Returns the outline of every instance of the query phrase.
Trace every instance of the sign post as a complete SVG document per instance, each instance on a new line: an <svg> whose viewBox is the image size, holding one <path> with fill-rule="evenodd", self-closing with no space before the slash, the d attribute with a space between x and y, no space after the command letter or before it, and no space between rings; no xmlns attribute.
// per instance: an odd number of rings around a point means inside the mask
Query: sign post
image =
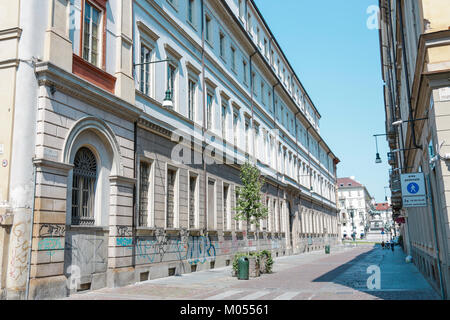
<svg viewBox="0 0 450 320"><path fill-rule="evenodd" d="M426 187L425 189L424 174L422 173L409 173L401 175L401 185L402 193L403 207L407 208L410 207L423 207L427 206Z"/></svg>

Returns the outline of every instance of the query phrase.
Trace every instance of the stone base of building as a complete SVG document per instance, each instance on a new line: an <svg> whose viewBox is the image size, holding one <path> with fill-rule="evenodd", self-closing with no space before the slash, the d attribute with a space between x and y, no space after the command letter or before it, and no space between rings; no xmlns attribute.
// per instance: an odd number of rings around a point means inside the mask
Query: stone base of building
<svg viewBox="0 0 450 320"><path fill-rule="evenodd" d="M52 277L48 277L35 279L30 279L29 300L43 300L58 299L63 298L68 296L69 292L67 278L64 276L56 276Z"/></svg>

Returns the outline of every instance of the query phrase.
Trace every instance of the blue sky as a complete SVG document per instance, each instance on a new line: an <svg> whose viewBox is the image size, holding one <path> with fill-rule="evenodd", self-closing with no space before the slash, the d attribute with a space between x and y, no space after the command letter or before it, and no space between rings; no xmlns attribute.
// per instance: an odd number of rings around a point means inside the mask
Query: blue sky
<svg viewBox="0 0 450 320"><path fill-rule="evenodd" d="M388 167L386 155L389 150L385 137L378 137L378 147L383 163L375 164L376 145L373 135L386 133L384 124L383 83L381 74L378 30L369 30L366 23L370 16L367 12L368 7L379 3L375 0L348 0L344 1L326 0L255 0L258 7L308 93L322 116L320 122L321 134L328 145L341 161L338 167L338 177L355 176L356 180L365 185L372 196L379 202L385 201L385 192L389 195L389 189L384 189L388 184Z"/></svg>

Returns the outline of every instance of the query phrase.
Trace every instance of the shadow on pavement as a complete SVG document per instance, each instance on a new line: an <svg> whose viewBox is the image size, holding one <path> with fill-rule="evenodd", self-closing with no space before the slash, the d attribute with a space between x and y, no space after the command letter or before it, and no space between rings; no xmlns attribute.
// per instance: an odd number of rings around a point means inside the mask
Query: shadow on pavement
<svg viewBox="0 0 450 320"><path fill-rule="evenodd" d="M371 250L361 254L344 264L328 272L313 280L313 282L325 282L337 284L365 293L384 300L430 300L439 299L439 297L413 264L405 262L405 254L400 246L396 246L393 252L389 249L382 249L380 244L375 244ZM372 266L379 267L380 282L380 288L368 289L368 282L375 285L375 272L367 269Z"/></svg>

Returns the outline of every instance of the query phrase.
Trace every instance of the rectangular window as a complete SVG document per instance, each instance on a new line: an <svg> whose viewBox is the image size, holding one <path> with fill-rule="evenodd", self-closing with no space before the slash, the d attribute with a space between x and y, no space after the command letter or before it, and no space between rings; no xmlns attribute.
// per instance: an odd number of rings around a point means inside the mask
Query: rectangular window
<svg viewBox="0 0 450 320"><path fill-rule="evenodd" d="M189 228L194 230L197 226L197 215L198 209L197 198L198 200L197 191L197 176L190 175L189 180Z"/></svg>
<svg viewBox="0 0 450 320"><path fill-rule="evenodd" d="M176 72L176 67L173 65L169 63L167 69L167 91L168 89L171 93L171 97L173 104L175 100L174 98L175 94Z"/></svg>
<svg viewBox="0 0 450 320"><path fill-rule="evenodd" d="M246 61L243 61L243 80L246 85L248 83L247 74L247 65Z"/></svg>
<svg viewBox="0 0 450 320"><path fill-rule="evenodd" d="M250 127L249 120L250 119L246 118L245 123L245 152L248 153L249 151L249 129Z"/></svg>
<svg viewBox="0 0 450 320"><path fill-rule="evenodd" d="M242 18L244 17L244 0L239 0L238 8L239 10L239 17Z"/></svg>
<svg viewBox="0 0 450 320"><path fill-rule="evenodd" d="M193 81L189 79L188 84L188 118L193 121L195 121L195 109L196 83Z"/></svg>
<svg viewBox="0 0 450 320"><path fill-rule="evenodd" d="M149 49L141 43L141 55L140 64L141 62L140 71L141 69L140 78L140 91L145 94L149 96L150 76L150 66L149 62L151 62L151 50Z"/></svg>
<svg viewBox="0 0 450 320"><path fill-rule="evenodd" d="M139 226L148 226L149 199L150 172L150 164L146 162L140 162L139 180Z"/></svg>
<svg viewBox="0 0 450 320"><path fill-rule="evenodd" d="M220 33L219 50L221 58L225 59L225 37L223 33Z"/></svg>
<svg viewBox="0 0 450 320"><path fill-rule="evenodd" d="M222 136L223 140L226 140L226 133L227 135L226 128L227 111L227 107L226 103L223 103L222 108L222 124L221 122L222 128Z"/></svg>
<svg viewBox="0 0 450 320"><path fill-rule="evenodd" d="M234 141L234 145L237 146L238 140L237 125L238 127L238 114L235 110L233 113L233 129Z"/></svg>
<svg viewBox="0 0 450 320"><path fill-rule="evenodd" d="M99 59L100 51L100 35L102 34L102 30L100 28L101 20L101 16L102 12L88 2L85 2L83 25L83 59L99 67L100 63Z"/></svg>
<svg viewBox="0 0 450 320"><path fill-rule="evenodd" d="M264 84L261 80L260 91L261 89L261 99L264 106L266 103L266 99L264 91Z"/></svg>
<svg viewBox="0 0 450 320"><path fill-rule="evenodd" d="M191 24L194 24L194 14L195 0L188 0L188 6L187 10L188 20Z"/></svg>
<svg viewBox="0 0 450 320"><path fill-rule="evenodd" d="M267 59L268 57L268 43L267 39L264 39L264 55Z"/></svg>
<svg viewBox="0 0 450 320"><path fill-rule="evenodd" d="M236 51L232 46L231 48L231 67L232 71L236 71Z"/></svg>
<svg viewBox="0 0 450 320"><path fill-rule="evenodd" d="M229 185L225 184L223 186L223 226L224 230L230 230L231 228L231 217L229 193Z"/></svg>
<svg viewBox="0 0 450 320"><path fill-rule="evenodd" d="M168 169L167 172L167 181L166 202L167 200L166 207L166 228L175 228L176 206L176 178L177 174L176 170Z"/></svg>
<svg viewBox="0 0 450 320"><path fill-rule="evenodd" d="M208 229L210 230L214 230L216 226L216 222L215 215L216 217L216 212L215 207L216 209L216 205L215 198L216 200L215 193L215 181L209 178L208 183L208 205Z"/></svg>
<svg viewBox="0 0 450 320"><path fill-rule="evenodd" d="M205 33L206 39L211 45L212 40L211 19L210 17L206 15L205 18Z"/></svg>
<svg viewBox="0 0 450 320"><path fill-rule="evenodd" d="M212 94L208 93L207 94L207 129L210 130L212 129L212 124L213 126L212 119L212 114L213 102L213 98Z"/></svg>

